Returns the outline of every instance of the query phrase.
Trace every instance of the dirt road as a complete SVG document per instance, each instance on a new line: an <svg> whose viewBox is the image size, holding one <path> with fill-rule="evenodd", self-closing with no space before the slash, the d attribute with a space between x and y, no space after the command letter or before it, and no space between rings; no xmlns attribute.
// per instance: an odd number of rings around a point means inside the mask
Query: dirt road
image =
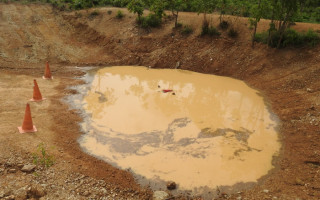
<svg viewBox="0 0 320 200"><path fill-rule="evenodd" d="M180 35L179 30L172 29L174 22L168 18L161 28L148 32L135 26L135 16L124 11L125 17L121 20L115 18L118 8L99 8L97 17L89 14L95 9L73 12L60 12L47 5L0 4L0 166L0 198L11 199L13 194L15 199L37 198L54 199L152 199L151 189L140 187L129 172L119 170L82 152L78 145L77 140L81 133L77 124L82 119L77 110L70 110L62 100L66 95L76 93L67 86L80 84L80 80L74 78L83 75L82 71L73 66L142 65L157 68L173 68L180 62L180 68L205 73L228 76L243 80L253 87L261 91L281 121L280 131L283 147L279 158L275 159L276 169L246 190L228 194L231 199L237 199L240 195L242 199L320 199L320 73L320 47L296 49L289 48L281 50L271 49L262 44L257 44L253 50L250 45L250 30L246 19L228 19L239 32L239 37L235 39L229 38L225 32L218 38L203 38L199 37L202 16L192 13L181 13L181 22L192 26L195 31L191 36ZM17 128L22 122L26 102L32 95L32 79L37 79L42 95L48 99L40 104L31 103L33 120L39 131L35 134L19 134ZM37 151L37 145L43 142L48 146L47 152L54 156L56 162L49 170L37 165L36 171L27 173L20 170L22 166L32 162L32 153ZM47 81L41 79L46 59L50 62L54 80ZM298 23L294 28L301 30L312 28L319 31L320 25ZM261 21L260 29L267 27L267 21ZM212 16L212 21L217 23L217 16Z"/></svg>

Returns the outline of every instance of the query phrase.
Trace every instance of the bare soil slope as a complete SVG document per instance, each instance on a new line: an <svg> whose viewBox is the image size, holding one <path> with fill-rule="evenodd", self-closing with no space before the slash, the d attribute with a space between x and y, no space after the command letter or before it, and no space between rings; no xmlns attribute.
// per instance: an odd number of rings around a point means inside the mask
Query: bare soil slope
<svg viewBox="0 0 320 200"><path fill-rule="evenodd" d="M118 170L109 165L87 155L80 150L76 140L81 133L77 125L81 119L76 110L70 110L61 100L64 96L76 92L65 87L72 85L79 84L79 80L73 79L84 73L70 66L107 65L143 65L158 68L174 68L179 61L179 68L205 73L228 76L246 81L249 85L260 90L266 98L281 121L280 131L282 138L283 147L280 157L275 160L276 169L247 190L228 195L232 200L240 197L250 199L319 199L320 191L320 47L296 49L271 49L260 43L252 50L247 19L241 18L226 17L239 32L239 37L235 39L229 38L225 32L218 38L199 37L202 17L194 13L181 13L181 22L191 25L195 31L189 36L181 35L179 31L172 29L174 21L167 19L161 28L148 31L140 29L135 25L135 16L122 9L126 16L120 20L115 17L118 8L99 8L97 17L89 14L95 9L73 12L60 12L47 5L0 4L0 189L0 198L8 198L24 199L28 198L69 199L105 198L110 199L148 199L152 197L151 191L136 184L130 172ZM36 134L19 134L16 127L21 125L26 102L32 95L32 81L35 77L39 81L40 89L48 99L40 104L31 104L33 119L39 130ZM46 170L39 165L33 173L20 172L20 168L25 164L32 162L32 154L41 142L53 148L47 151L56 157L56 164ZM41 80L46 59L50 62L54 79L50 81ZM302 31L311 28L320 31L320 25L299 23L293 27ZM259 30L266 29L268 21L261 21ZM218 24L217 16L211 16L212 23ZM225 197L221 193L229 191L221 191L220 199Z"/></svg>

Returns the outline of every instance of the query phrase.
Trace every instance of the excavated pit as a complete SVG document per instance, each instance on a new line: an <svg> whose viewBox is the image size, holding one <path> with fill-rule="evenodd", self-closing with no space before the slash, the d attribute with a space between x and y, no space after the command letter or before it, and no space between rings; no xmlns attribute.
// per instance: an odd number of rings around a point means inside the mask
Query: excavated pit
<svg viewBox="0 0 320 200"><path fill-rule="evenodd" d="M251 88L243 82L235 79L180 70L164 69L151 69L143 67L118 66L90 70L84 78L88 84L77 87L81 94L70 97L68 101L83 111L84 122L80 125L84 133L78 142L84 151L122 169L130 170L141 182L150 184L155 189L165 189L165 181L175 181L180 191L191 191L196 195L223 186L230 186L256 182L274 168L272 161L279 153L281 146L277 129L278 120L268 107L259 92Z"/></svg>

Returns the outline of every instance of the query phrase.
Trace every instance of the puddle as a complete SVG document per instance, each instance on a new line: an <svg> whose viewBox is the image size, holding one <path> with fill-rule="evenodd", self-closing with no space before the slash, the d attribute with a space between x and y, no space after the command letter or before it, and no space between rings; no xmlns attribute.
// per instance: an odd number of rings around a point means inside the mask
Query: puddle
<svg viewBox="0 0 320 200"><path fill-rule="evenodd" d="M268 173L273 168L272 161L273 157L277 155L281 146L276 128L277 120L269 111L262 96L241 81L224 77L203 74L180 70L164 69L150 69L143 67L108 67L93 71L87 75L88 85L80 86L84 96L75 103L85 110L85 122L81 124L85 134L78 140L83 150L110 163L122 169L129 169L134 173L150 181L175 181L178 185L178 189L183 190L201 191L201 187L214 189L218 186L230 186L240 183L256 182L260 178Z"/></svg>

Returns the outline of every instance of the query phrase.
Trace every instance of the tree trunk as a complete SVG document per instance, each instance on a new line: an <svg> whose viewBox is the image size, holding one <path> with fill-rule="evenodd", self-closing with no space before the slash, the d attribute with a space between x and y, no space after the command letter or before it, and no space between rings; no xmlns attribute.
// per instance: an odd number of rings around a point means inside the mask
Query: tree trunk
<svg viewBox="0 0 320 200"><path fill-rule="evenodd" d="M279 20L278 28L279 32L282 26L282 21L283 20L279 19Z"/></svg>
<svg viewBox="0 0 320 200"><path fill-rule="evenodd" d="M254 48L255 39L256 29L257 31L257 26L258 22L256 20L255 22L254 31L252 37L252 48Z"/></svg>
<svg viewBox="0 0 320 200"><path fill-rule="evenodd" d="M279 29L280 34L280 38L278 42L277 48L280 48L281 43L286 29L287 20L289 13L285 16L283 23L282 21L282 25Z"/></svg>
<svg viewBox="0 0 320 200"><path fill-rule="evenodd" d="M205 12L203 13L204 17L203 23L206 24L208 24L207 17L206 18L207 13Z"/></svg>
<svg viewBox="0 0 320 200"><path fill-rule="evenodd" d="M271 36L271 25L269 28L268 34L268 38L267 45L270 46ZM272 14L271 21L270 25L274 23L274 9L273 7Z"/></svg>
<svg viewBox="0 0 320 200"><path fill-rule="evenodd" d="M254 48L255 38L256 33L259 20L260 20L260 14L261 4L261 0L259 0L258 8L259 12L259 17L258 15L255 19L255 24L254 31L252 37L252 48Z"/></svg>
<svg viewBox="0 0 320 200"><path fill-rule="evenodd" d="M176 11L175 18L175 27L177 27L178 23L178 17L179 11Z"/></svg>

